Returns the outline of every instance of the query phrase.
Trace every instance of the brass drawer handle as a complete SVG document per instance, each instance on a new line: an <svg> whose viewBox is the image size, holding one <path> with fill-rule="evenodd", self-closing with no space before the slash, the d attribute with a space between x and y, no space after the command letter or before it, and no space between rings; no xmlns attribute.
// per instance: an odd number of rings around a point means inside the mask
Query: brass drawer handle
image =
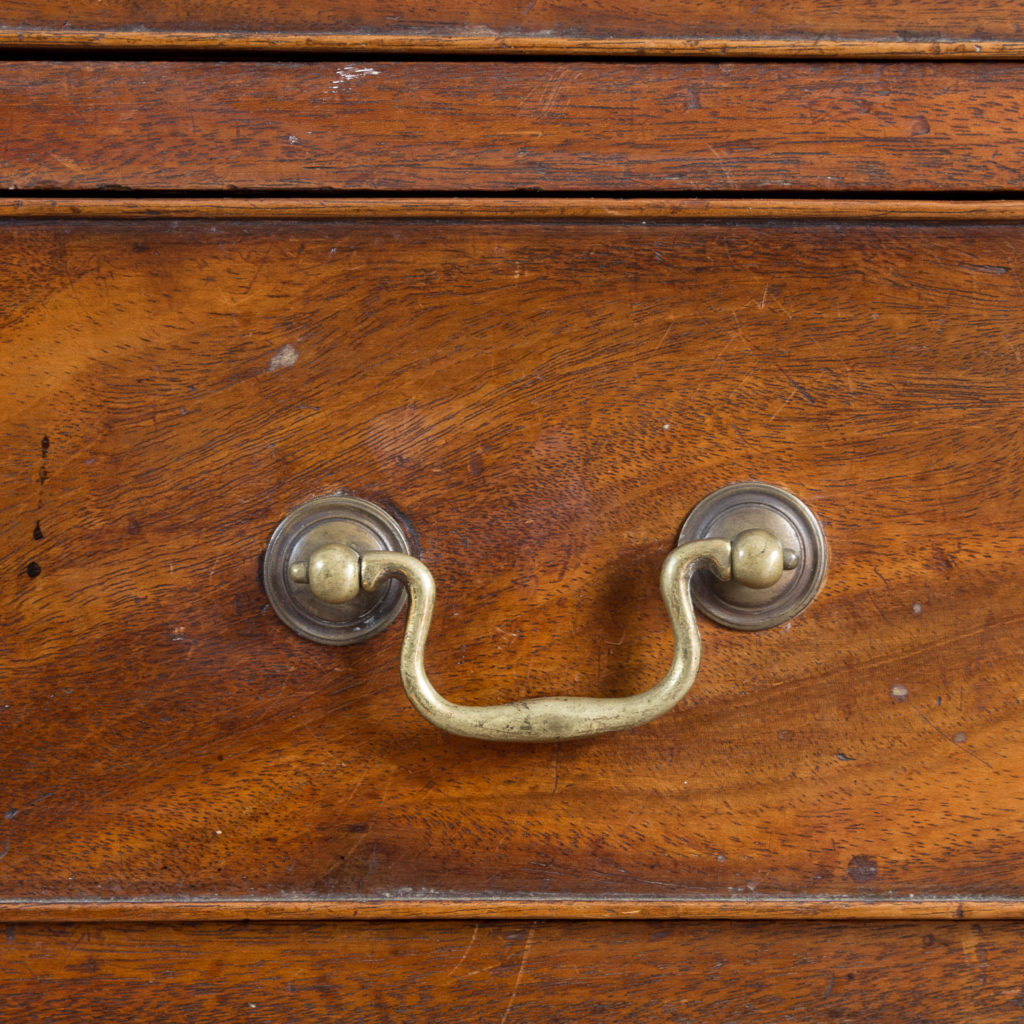
<svg viewBox="0 0 1024 1024"><path fill-rule="evenodd" d="M689 591L689 580L697 568L707 564L722 581L739 576L745 564L762 587L774 584L782 574L782 547L775 538L763 531L751 531L733 541L712 539L690 542L674 549L665 560L661 574L661 591L671 620L675 641L673 657L667 675L655 686L639 694L618 698L570 697L540 697L494 706L469 706L452 703L436 692L424 668L425 649L435 601L435 583L427 565L411 555L386 553L357 554L350 548L335 547L327 558L350 577L356 575L353 567L356 562L362 588L373 592L386 579L399 578L409 595L409 610L400 659L400 674L406 692L414 707L435 726L461 736L491 740L540 741L569 739L632 728L655 719L673 708L691 688L699 668L701 642ZM319 575L330 579L331 571Z"/></svg>
<svg viewBox="0 0 1024 1024"><path fill-rule="evenodd" d="M774 533L761 528L744 529L731 539L704 537L682 542L667 557L661 570L661 591L673 629L674 649L669 671L658 684L639 694L619 698L543 697L490 706L465 706L448 701L432 686L424 666L425 649L435 602L435 583L429 568L406 550L386 550L393 545L369 542L343 519L333 520L333 532L324 526L324 502L357 502L361 511L390 519L384 511L355 498L319 499L318 521L296 540L295 521L285 520L272 537L265 564L272 566L266 578L268 593L279 615L288 621L289 609L282 606L282 595L299 598L322 619L334 607L342 627L356 621L356 612L366 627L349 636L324 642L355 642L380 630L401 608L401 594L390 593L390 607L374 609L371 602L397 580L408 597L409 608L400 658L400 676L412 705L436 727L461 736L488 740L533 742L569 739L632 728L665 714L690 690L699 668L701 643L690 591L691 579L700 568L709 568L720 581L732 581L749 591L774 592L788 571L806 569L808 556L816 560L809 577L816 591L824 571L824 547L809 548L803 537L798 539L800 550L784 545ZM797 611L811 599L802 587ZM301 632L321 641L292 620L288 623Z"/></svg>

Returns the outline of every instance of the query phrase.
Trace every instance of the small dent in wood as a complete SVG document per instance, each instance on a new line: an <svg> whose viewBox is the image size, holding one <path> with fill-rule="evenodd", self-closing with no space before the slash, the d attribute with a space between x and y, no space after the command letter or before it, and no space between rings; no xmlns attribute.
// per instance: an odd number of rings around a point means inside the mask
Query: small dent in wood
<svg viewBox="0 0 1024 1024"><path fill-rule="evenodd" d="M36 561L32 561L26 566L25 573L31 578L37 578L42 572L41 566Z"/></svg>
<svg viewBox="0 0 1024 1024"><path fill-rule="evenodd" d="M50 440L48 435L44 435L41 440L41 463L38 475L38 481L40 485L44 484L48 475L48 471L46 466L46 462L50 445Z"/></svg>
<svg viewBox="0 0 1024 1024"><path fill-rule="evenodd" d="M877 861L869 856L861 854L853 856L848 863L847 874L852 881L859 882L866 882L874 879L878 873Z"/></svg>

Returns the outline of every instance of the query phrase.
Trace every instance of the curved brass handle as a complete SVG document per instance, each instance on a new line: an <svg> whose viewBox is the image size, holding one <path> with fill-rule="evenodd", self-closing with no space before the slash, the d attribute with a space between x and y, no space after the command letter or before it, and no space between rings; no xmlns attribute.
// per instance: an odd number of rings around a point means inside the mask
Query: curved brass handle
<svg viewBox="0 0 1024 1024"><path fill-rule="evenodd" d="M531 742L569 739L632 728L657 718L674 707L691 688L700 664L701 643L690 593L690 579L699 568L707 566L722 580L734 579L752 588L767 588L777 583L784 570L796 567L799 557L766 530L746 530L731 541L715 538L697 540L677 546L666 558L661 573L661 590L674 632L674 653L667 675L645 692L622 698L544 697L491 706L465 706L448 701L432 686L424 667L424 653L435 601L435 584L427 565L411 555L385 551L356 552L352 547L335 544L321 548L307 561L290 565L291 580L307 584L323 600L335 603L353 600L361 590L372 591L391 578L400 581L409 595L409 609L400 659L401 681L412 704L432 724L451 733L476 739Z"/></svg>

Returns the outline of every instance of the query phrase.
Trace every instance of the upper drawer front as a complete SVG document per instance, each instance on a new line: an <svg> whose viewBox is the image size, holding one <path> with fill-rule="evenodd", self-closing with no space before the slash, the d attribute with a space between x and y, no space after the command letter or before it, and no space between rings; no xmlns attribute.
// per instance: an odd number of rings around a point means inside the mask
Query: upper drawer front
<svg viewBox="0 0 1024 1024"><path fill-rule="evenodd" d="M960 0L849 0L843 3L795 0L786 3L754 4L741 0L653 0L643 4L588 0L523 3L519 0L262 0L257 4L241 4L234 0L177 0L141 5L135 0L73 5L50 0L9 0L0 21L0 43L9 45L208 46L223 47L286 46L295 48L453 50L488 53L515 52L566 52L703 54L783 54L994 55L1024 52L1024 27L1018 2L994 0L971 12Z"/></svg>
<svg viewBox="0 0 1024 1024"><path fill-rule="evenodd" d="M437 898L628 899L755 908L758 900L1019 899L1024 891L1024 723L1020 595L1024 581L1022 223L861 222L792 216L763 221L599 217L468 219L454 205L419 219L385 203L369 218L4 220L0 311L3 576L0 898L31 900L319 899L420 906ZM416 532L440 594L427 665L448 697L486 704L542 693L619 695L644 689L667 667L672 641L657 588L658 569L691 505L723 484L755 478L788 487L818 512L831 546L830 576L814 604L788 626L746 635L704 623L705 665L680 707L644 728L573 743L510 746L459 739L431 728L406 702L398 681L399 626L361 646L333 650L299 639L274 617L259 586L260 555L277 520L306 498L345 489L396 507Z"/></svg>
<svg viewBox="0 0 1024 1024"><path fill-rule="evenodd" d="M5 189L323 190L463 192L520 190L573 192L658 190L704 192L1019 190L1022 186L1020 98L1024 93L1024 64L751 63L365 62L343 60L329 63L10 63L0 65L0 103L5 119L0 184Z"/></svg>

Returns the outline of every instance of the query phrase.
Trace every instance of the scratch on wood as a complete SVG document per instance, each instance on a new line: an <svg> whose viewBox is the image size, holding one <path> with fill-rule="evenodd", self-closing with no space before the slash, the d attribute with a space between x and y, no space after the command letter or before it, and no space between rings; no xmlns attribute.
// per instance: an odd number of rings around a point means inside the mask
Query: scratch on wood
<svg viewBox="0 0 1024 1024"><path fill-rule="evenodd" d="M480 925L478 921L474 926L471 937L459 960L451 970L448 976L452 976L462 965L475 942L479 931Z"/></svg>
<svg viewBox="0 0 1024 1024"><path fill-rule="evenodd" d="M728 164L714 146L709 141L706 145L716 159L730 187L734 187L734 182Z"/></svg>
<svg viewBox="0 0 1024 1024"><path fill-rule="evenodd" d="M530 927L524 946L519 967L508 1004L502 1017L500 1024L505 1024L506 1021L512 1009L524 971L528 955L534 940L536 928L535 921Z"/></svg>
<svg viewBox="0 0 1024 1024"><path fill-rule="evenodd" d="M789 403L797 393L797 389L795 386L790 394L785 398L770 418L765 422L768 424L772 423L775 419Z"/></svg>
<svg viewBox="0 0 1024 1024"><path fill-rule="evenodd" d="M336 70L334 79L330 85L329 91L336 93L342 90L348 82L366 77L379 76L381 72L372 67L352 65L347 65Z"/></svg>
<svg viewBox="0 0 1024 1024"><path fill-rule="evenodd" d="M4 813L5 820L12 820L18 815L25 811L30 809L45 799L54 794L55 790L42 794L29 802L22 807L18 808L13 808Z"/></svg>
<svg viewBox="0 0 1024 1024"><path fill-rule="evenodd" d="M810 393L804 388L780 366L779 368L782 374L787 381L806 402L811 405L815 405L816 401Z"/></svg>
<svg viewBox="0 0 1024 1024"><path fill-rule="evenodd" d="M947 734L937 726L916 706L912 704L913 709L924 723L931 729L944 739L952 743L990 770L996 774L1001 774L994 766L984 759L974 751L961 745L957 744L955 739Z"/></svg>
<svg viewBox="0 0 1024 1024"><path fill-rule="evenodd" d="M1004 266L979 264L971 264L961 262L956 267L960 270L997 276L1003 275L1009 272L1009 268Z"/></svg>
<svg viewBox="0 0 1024 1024"><path fill-rule="evenodd" d="M562 90L569 78L580 78L579 73L565 68L554 77L545 90L540 106L540 114L545 115L550 114L557 103L560 109L566 105L566 101L562 99Z"/></svg>

